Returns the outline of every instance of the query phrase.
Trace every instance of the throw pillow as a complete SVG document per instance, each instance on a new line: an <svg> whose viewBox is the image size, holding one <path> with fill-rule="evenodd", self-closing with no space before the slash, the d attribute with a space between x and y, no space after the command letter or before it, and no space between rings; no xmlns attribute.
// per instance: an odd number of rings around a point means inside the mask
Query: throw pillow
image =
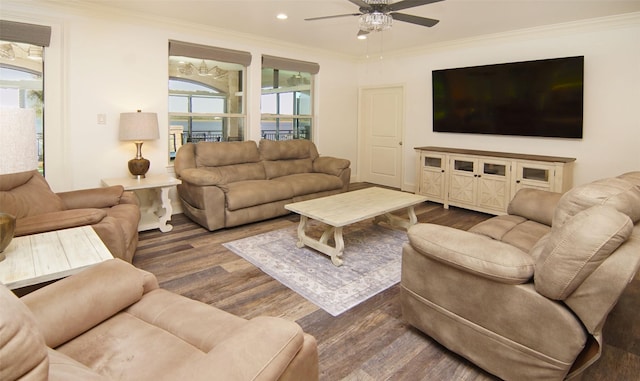
<svg viewBox="0 0 640 381"><path fill-rule="evenodd" d="M538 292L549 298L557 300L564 300L613 252L625 241L629 238L633 229L633 223L628 216L610 207L604 206L594 206L577 214L559 227L554 227L550 233L545 239L546 243L541 251L539 247L534 247L532 255L536 257L534 276L535 287Z"/></svg>

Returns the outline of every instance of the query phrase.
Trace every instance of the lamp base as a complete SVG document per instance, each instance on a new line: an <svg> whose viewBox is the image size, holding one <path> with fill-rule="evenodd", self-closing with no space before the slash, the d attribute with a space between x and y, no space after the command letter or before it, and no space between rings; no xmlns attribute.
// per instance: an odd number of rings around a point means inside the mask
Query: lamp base
<svg viewBox="0 0 640 381"><path fill-rule="evenodd" d="M133 158L128 163L128 168L130 172L134 177L138 179L145 178L145 174L148 172L150 165L150 161L144 158Z"/></svg>

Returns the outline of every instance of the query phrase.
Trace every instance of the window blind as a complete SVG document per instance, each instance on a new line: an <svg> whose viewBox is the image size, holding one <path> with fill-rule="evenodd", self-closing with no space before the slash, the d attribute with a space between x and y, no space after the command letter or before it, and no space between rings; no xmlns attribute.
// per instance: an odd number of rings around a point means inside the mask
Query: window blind
<svg viewBox="0 0 640 381"><path fill-rule="evenodd" d="M302 72L307 72L313 74L317 74L320 68L319 64L311 62L295 60L291 59L272 56L266 55L262 55L262 68L269 68Z"/></svg>
<svg viewBox="0 0 640 381"><path fill-rule="evenodd" d="M50 45L51 31L51 26L45 26L4 20L0 20L0 40L21 43L26 43L39 46L47 47Z"/></svg>
<svg viewBox="0 0 640 381"><path fill-rule="evenodd" d="M249 66L252 59L251 54L247 52L209 46L171 40L169 42L169 55L174 56L180 56L204 59L208 59L225 62L240 64L244 66Z"/></svg>

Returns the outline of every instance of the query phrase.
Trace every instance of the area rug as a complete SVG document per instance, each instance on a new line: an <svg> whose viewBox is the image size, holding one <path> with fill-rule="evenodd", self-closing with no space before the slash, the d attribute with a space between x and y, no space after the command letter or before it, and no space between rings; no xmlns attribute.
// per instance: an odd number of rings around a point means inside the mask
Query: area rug
<svg viewBox="0 0 640 381"><path fill-rule="evenodd" d="M330 257L307 247L301 248L296 247L297 237L296 226L290 227L226 243L224 246L253 264L272 277L330 314L336 316L394 285L400 281L402 245L408 241L406 232L376 225L369 220L343 228L345 247L343 255L343 265L338 267L332 264ZM314 221L308 229L308 236L320 237L324 225Z"/></svg>

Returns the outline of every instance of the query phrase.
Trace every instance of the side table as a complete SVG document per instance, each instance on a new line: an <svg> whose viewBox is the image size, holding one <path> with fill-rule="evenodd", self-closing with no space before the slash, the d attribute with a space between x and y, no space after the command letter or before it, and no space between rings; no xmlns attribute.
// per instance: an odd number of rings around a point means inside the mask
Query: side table
<svg viewBox="0 0 640 381"><path fill-rule="evenodd" d="M181 183L182 181L168 175L147 175L146 178L139 179L131 178L122 178L102 179L102 185L107 186L122 185L125 190L134 191L139 191L150 190L155 193L151 205L141 205L141 220L138 227L138 231L144 231L158 228L162 232L167 232L172 230L173 226L167 223L171 220L173 209L169 195L169 192L171 188Z"/></svg>
<svg viewBox="0 0 640 381"><path fill-rule="evenodd" d="M10 289L16 289L62 278L76 273L87 267L114 258L100 238L90 226L78 227L37 234L15 237L5 250L6 259L0 263L0 282L4 284Z"/></svg>

